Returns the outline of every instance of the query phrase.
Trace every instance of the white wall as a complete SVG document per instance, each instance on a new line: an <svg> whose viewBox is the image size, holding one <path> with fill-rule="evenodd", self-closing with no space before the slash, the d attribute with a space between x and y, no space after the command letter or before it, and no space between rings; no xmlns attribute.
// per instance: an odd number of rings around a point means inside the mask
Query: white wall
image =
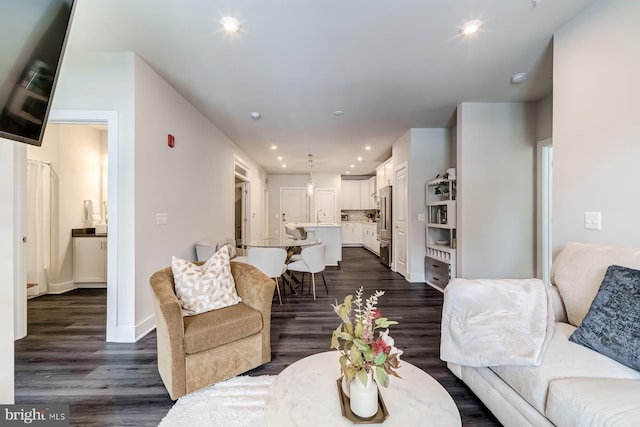
<svg viewBox="0 0 640 427"><path fill-rule="evenodd" d="M419 129L411 129L393 143L392 151L393 155L394 173L406 161L408 166L407 213L407 280L411 282L425 282L424 267L424 258L426 254L425 229L426 221L420 221L417 216L427 214L426 203L426 182L433 180L438 173L442 173L450 167L451 149L450 129L421 128Z"/></svg>
<svg viewBox="0 0 640 427"><path fill-rule="evenodd" d="M536 140L540 141L551 138L553 133L553 96L549 95L536 103Z"/></svg>
<svg viewBox="0 0 640 427"><path fill-rule="evenodd" d="M572 241L640 246L640 230L637 220L640 209L640 169L637 164L640 157L640 110L637 96L640 92L640 82L636 77L640 72L639 38L637 20L640 15L640 1L611 0L604 2L597 2L560 29L554 36L554 87L553 110L554 167L553 194L553 245L555 253L566 243ZM585 211L602 213L602 231L584 230L584 215Z"/></svg>
<svg viewBox="0 0 640 427"><path fill-rule="evenodd" d="M535 233L536 215L535 202L535 104L519 103L463 103L458 106L457 119L457 193L458 197L457 276L467 278L490 278L507 277L512 278L535 277L536 272Z"/></svg>
<svg viewBox="0 0 640 427"><path fill-rule="evenodd" d="M21 216L21 211L24 207L20 195L14 189L26 186L22 174L25 171L16 165L26 162L26 150L24 145L6 139L0 138L0 180L3 184L0 188L0 247L0 287L2 294L0 301L0 364L0 404L14 404L14 333L14 315L24 316L24 312L19 313L14 310L14 293L19 285L24 289L22 296L24 303L19 311L23 311L26 304L26 276L20 262L24 246L19 242L25 231Z"/></svg>
<svg viewBox="0 0 640 427"><path fill-rule="evenodd" d="M204 239L216 240L234 236L234 154L239 153L253 174L251 192L258 196L264 192L258 176L260 170L254 162L202 115L140 58L135 59L135 139L136 143L135 152L135 240L136 274L135 305L137 336L144 332L144 326L154 314L148 281L153 272L170 265L172 255L194 260L194 243ZM262 225L261 198L257 197L252 201L252 224ZM168 213L168 225L156 225L156 213ZM168 147L167 134L175 135L175 148Z"/></svg>

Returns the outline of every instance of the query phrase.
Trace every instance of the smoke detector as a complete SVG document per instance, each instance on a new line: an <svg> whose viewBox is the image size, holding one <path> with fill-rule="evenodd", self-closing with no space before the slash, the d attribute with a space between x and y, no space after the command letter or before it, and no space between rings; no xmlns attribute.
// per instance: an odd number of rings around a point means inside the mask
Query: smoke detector
<svg viewBox="0 0 640 427"><path fill-rule="evenodd" d="M525 81L527 77L527 73L517 73L512 76L510 80L511 80L511 83L516 84L517 84L521 83Z"/></svg>

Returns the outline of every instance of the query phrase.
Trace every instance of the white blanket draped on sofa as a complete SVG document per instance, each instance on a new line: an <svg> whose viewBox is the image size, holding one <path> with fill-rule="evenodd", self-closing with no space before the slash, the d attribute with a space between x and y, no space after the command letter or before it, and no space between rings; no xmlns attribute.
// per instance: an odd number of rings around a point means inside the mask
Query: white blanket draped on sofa
<svg viewBox="0 0 640 427"><path fill-rule="evenodd" d="M539 365L546 344L553 334L554 318L551 298L544 283L538 279L511 279L507 280L481 279L454 279L446 286L441 329L441 343L440 356L442 360L460 365L477 367L484 366L515 365Z"/></svg>

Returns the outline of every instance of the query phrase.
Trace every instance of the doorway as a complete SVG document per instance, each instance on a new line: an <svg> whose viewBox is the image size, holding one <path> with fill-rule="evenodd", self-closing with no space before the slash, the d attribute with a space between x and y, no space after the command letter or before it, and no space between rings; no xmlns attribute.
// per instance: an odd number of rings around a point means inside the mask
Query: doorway
<svg viewBox="0 0 640 427"><path fill-rule="evenodd" d="M234 196L235 200L234 207L234 236L236 248L242 248L246 240L247 211L246 210L247 183L236 176L235 181Z"/></svg>
<svg viewBox="0 0 640 427"><path fill-rule="evenodd" d="M125 341L129 339L117 331L117 317L118 309L117 305L118 265L117 259L118 225L118 189L116 185L118 178L117 172L118 168L118 128L117 111L65 110L52 110L49 116L49 124L66 124L99 125L106 126L107 131L106 144L108 168L104 173L105 180L103 184L109 188L109 205L107 245L107 305L106 328L106 341L110 342ZM27 333L27 311L21 309L26 304L26 292L15 292L14 307L17 314L15 320L16 338L24 337ZM21 188L20 192L25 199L22 205L26 206L26 188ZM22 265L26 273L26 259L22 259ZM24 164L25 185L26 187L26 158ZM15 285L26 288L26 283Z"/></svg>

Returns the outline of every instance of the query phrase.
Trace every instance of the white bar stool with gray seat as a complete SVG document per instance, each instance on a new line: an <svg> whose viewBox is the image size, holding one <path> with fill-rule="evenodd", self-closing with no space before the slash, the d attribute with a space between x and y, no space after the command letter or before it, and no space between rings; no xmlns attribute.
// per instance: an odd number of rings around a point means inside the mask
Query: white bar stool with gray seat
<svg viewBox="0 0 640 427"><path fill-rule="evenodd" d="M316 300L315 277L316 272L321 274L328 295L328 288L324 277L326 245L324 244L317 245L304 248L301 252L302 260L292 262L287 265L287 269L290 271L303 272L301 283L302 288L304 284L304 273L311 273L314 300Z"/></svg>

